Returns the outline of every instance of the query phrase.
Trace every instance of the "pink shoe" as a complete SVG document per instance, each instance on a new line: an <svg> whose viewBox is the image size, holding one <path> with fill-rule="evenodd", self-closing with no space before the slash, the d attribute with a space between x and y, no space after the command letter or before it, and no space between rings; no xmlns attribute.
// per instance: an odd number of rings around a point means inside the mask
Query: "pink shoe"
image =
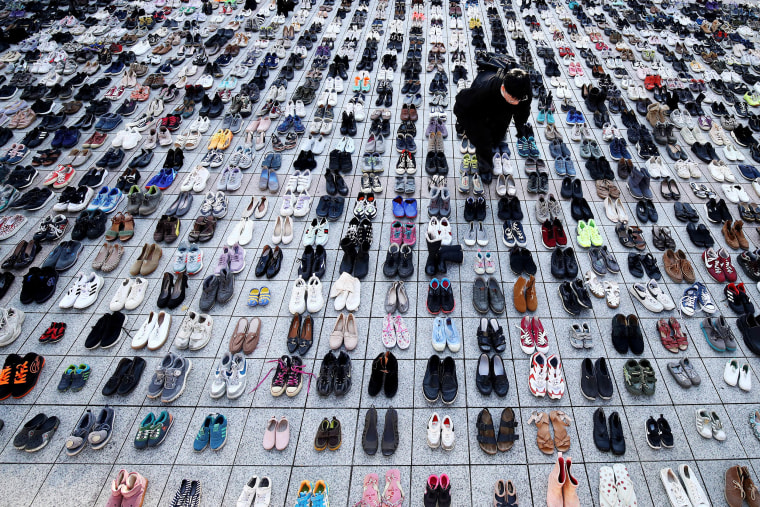
<svg viewBox="0 0 760 507"><path fill-rule="evenodd" d="M123 496L121 507L140 507L142 506L148 483L147 479L137 472L130 473L125 482L121 487L121 491Z"/></svg>
<svg viewBox="0 0 760 507"><path fill-rule="evenodd" d="M564 501L564 507L580 507L581 504L577 493L577 489L579 485L578 480L572 475L571 471L572 459L569 457L565 459L565 472L566 480L562 489Z"/></svg>
<svg viewBox="0 0 760 507"><path fill-rule="evenodd" d="M270 450L274 448L276 441L276 432L277 420L274 416L269 419L266 427L263 439L263 446L265 450Z"/></svg>
<svg viewBox="0 0 760 507"><path fill-rule="evenodd" d="M390 242L395 244L402 245L404 241L404 233L403 228L400 222L395 221L391 224L390 233Z"/></svg>
<svg viewBox="0 0 760 507"><path fill-rule="evenodd" d="M547 335L539 318L533 317L531 320L531 333L533 342L537 351L546 354L549 349L549 345Z"/></svg>
<svg viewBox="0 0 760 507"><path fill-rule="evenodd" d="M284 416L277 422L275 439L276 443L275 446L277 450L282 451L286 449L289 443L290 433L289 422Z"/></svg>
<svg viewBox="0 0 760 507"><path fill-rule="evenodd" d="M129 473L125 469L121 469L117 474L117 478L112 481L111 488L111 495L106 503L106 507L120 507L122 503L123 497L121 490L121 486L125 481Z"/></svg>
<svg viewBox="0 0 760 507"><path fill-rule="evenodd" d="M416 243L416 227L414 223L405 223L403 230L403 243L410 246L414 246Z"/></svg>
<svg viewBox="0 0 760 507"><path fill-rule="evenodd" d="M409 348L411 342L410 338L410 334L408 329L405 325L403 321L401 315L395 317L394 325L396 336L396 342L400 349L404 350Z"/></svg>
<svg viewBox="0 0 760 507"><path fill-rule="evenodd" d="M382 332L382 340L385 347L389 349L395 347L397 343L396 336L394 329L394 321L393 317L390 313L386 315L384 326Z"/></svg>
<svg viewBox="0 0 760 507"><path fill-rule="evenodd" d="M362 499L353 506L355 507L380 507L380 498L378 484L379 481L377 473L371 473L366 475L363 481L363 492Z"/></svg>
<svg viewBox="0 0 760 507"><path fill-rule="evenodd" d="M400 479L400 471L397 469L391 469L386 472L386 484L382 498L382 507L400 507L403 503L404 499L404 495L399 483Z"/></svg>
<svg viewBox="0 0 760 507"><path fill-rule="evenodd" d="M554 465L553 469L548 478L547 499L547 507L564 507L563 488L566 482L566 476L565 461L560 451L557 460Z"/></svg>

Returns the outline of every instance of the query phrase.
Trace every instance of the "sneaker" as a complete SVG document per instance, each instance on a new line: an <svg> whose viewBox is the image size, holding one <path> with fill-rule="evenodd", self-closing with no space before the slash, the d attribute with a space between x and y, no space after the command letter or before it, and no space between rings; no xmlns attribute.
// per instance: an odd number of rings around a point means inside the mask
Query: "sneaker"
<svg viewBox="0 0 760 507"><path fill-rule="evenodd" d="M233 357L230 368L230 372L227 378L227 395L228 399L237 399L245 392L246 384L247 363L244 355L238 353Z"/></svg>
<svg viewBox="0 0 760 507"><path fill-rule="evenodd" d="M544 354L537 352L533 354L531 361L531 367L529 379L529 387L533 395L537 397L545 397L547 390L547 359Z"/></svg>
<svg viewBox="0 0 760 507"><path fill-rule="evenodd" d="M216 414L208 414L205 418L194 440L193 448L195 452L200 452L206 449L210 444L211 430Z"/></svg>
<svg viewBox="0 0 760 507"><path fill-rule="evenodd" d="M225 395L227 388L227 381L231 372L232 356L229 352L225 352L214 374L214 379L211 386L211 392L210 394L213 399L217 399Z"/></svg>
<svg viewBox="0 0 760 507"><path fill-rule="evenodd" d="M217 451L225 445L227 440L227 427L228 423L226 417L218 413L212 422L209 441L209 445L212 450Z"/></svg>
<svg viewBox="0 0 760 507"><path fill-rule="evenodd" d="M190 359L186 359L180 356L175 356L173 362L170 367L166 368L165 373L165 378L164 387L161 396L162 403L169 403L177 399L183 392L186 386L187 381L187 377L192 367L192 363Z"/></svg>
<svg viewBox="0 0 760 507"><path fill-rule="evenodd" d="M562 372L562 366L559 357L555 355L552 355L547 358L548 369L547 369L546 392L551 399L561 399L565 391L565 384Z"/></svg>

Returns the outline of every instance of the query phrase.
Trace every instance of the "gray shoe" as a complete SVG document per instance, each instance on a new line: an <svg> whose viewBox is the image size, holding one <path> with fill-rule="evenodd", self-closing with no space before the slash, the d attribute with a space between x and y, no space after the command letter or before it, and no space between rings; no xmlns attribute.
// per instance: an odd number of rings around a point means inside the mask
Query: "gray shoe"
<svg viewBox="0 0 760 507"><path fill-rule="evenodd" d="M584 333L580 325L576 323L574 323L569 330L569 337L571 346L577 349L584 349Z"/></svg>
<svg viewBox="0 0 760 507"><path fill-rule="evenodd" d="M168 403L177 399L183 392L185 388L187 380L187 376L192 368L192 363L190 359L186 359L180 356L175 356L174 361L170 368L166 368L165 383L161 399L162 403Z"/></svg>
<svg viewBox="0 0 760 507"><path fill-rule="evenodd" d="M538 193L538 175L534 172L528 173L528 181L526 189L528 193Z"/></svg>
<svg viewBox="0 0 760 507"><path fill-rule="evenodd" d="M141 189L137 185L133 185L130 189L127 195L127 206L126 211L133 215L138 215L140 208L143 203L144 196Z"/></svg>
<svg viewBox="0 0 760 507"><path fill-rule="evenodd" d="M57 271L64 271L70 268L76 264L78 257L84 248L81 242L74 240L73 240L59 244L62 248L58 257L55 267Z"/></svg>
<svg viewBox="0 0 760 507"><path fill-rule="evenodd" d="M143 196L143 201L139 208L139 214L142 216L146 216L152 214L158 209L162 196L162 192L154 184Z"/></svg>
<svg viewBox="0 0 760 507"><path fill-rule="evenodd" d="M451 202L450 193L447 187L441 190L440 201L440 210L439 212L441 217L449 217L451 213Z"/></svg>
<svg viewBox="0 0 760 507"><path fill-rule="evenodd" d="M709 346L714 350L722 352L726 350L726 344L723 337L719 331L714 325L719 319L706 318L700 323L700 327L706 339Z"/></svg>
<svg viewBox="0 0 760 507"><path fill-rule="evenodd" d="M598 248L589 248L588 253L591 263L592 268L594 272L600 275L606 274L608 272L604 258L600 249Z"/></svg>
<svg viewBox="0 0 760 507"><path fill-rule="evenodd" d="M730 326L724 317L721 315L712 319L713 326L723 341L726 350L730 352L736 350L737 346L736 341Z"/></svg>
<svg viewBox="0 0 760 507"><path fill-rule="evenodd" d="M233 191L237 190L241 187L242 183L242 172L239 168L235 167L231 169L229 178L226 189L229 191Z"/></svg>
<svg viewBox="0 0 760 507"><path fill-rule="evenodd" d="M227 189L227 187L230 177L231 173L231 169L229 167L225 167L225 168L221 173L217 182L217 190L223 191Z"/></svg>
<svg viewBox="0 0 760 507"><path fill-rule="evenodd" d="M413 176L407 176L406 179L404 187L404 193L411 195L415 193L415 180Z"/></svg>
<svg viewBox="0 0 760 507"><path fill-rule="evenodd" d="M239 133L242 127L242 117L238 114L236 114L232 117L229 129L234 134Z"/></svg>
<svg viewBox="0 0 760 507"><path fill-rule="evenodd" d="M147 397L153 399L158 398L162 393L164 389L166 373L173 363L177 356L170 352L165 356L160 364L156 369L152 377L151 382L148 387Z"/></svg>
<svg viewBox="0 0 760 507"><path fill-rule="evenodd" d="M691 382L691 384L696 386L701 383L701 379L699 375L694 367L688 358L689 357L685 357L680 360L680 364L682 368L688 377Z"/></svg>
<svg viewBox="0 0 760 507"><path fill-rule="evenodd" d="M91 447L96 450L104 447L110 439L113 433L113 429L115 414L114 409L107 405L100 411L88 435L88 440Z"/></svg>
<svg viewBox="0 0 760 507"><path fill-rule="evenodd" d="M400 194L404 193L405 189L405 177L403 176L396 176L395 178L395 182L394 191L396 194Z"/></svg>
<svg viewBox="0 0 760 507"><path fill-rule="evenodd" d="M218 277L214 275L210 275L204 279L202 286L202 291L199 303L199 307L202 312L207 312L212 309L217 299L217 293L219 289L220 281Z"/></svg>
<svg viewBox="0 0 760 507"><path fill-rule="evenodd" d="M488 291L485 280L478 276L475 280L473 287L473 306L479 313L484 314L489 311L488 296Z"/></svg>
<svg viewBox="0 0 760 507"><path fill-rule="evenodd" d="M505 298L504 294L495 278L491 277L488 281L488 304L493 312L497 314L505 313Z"/></svg>
<svg viewBox="0 0 760 507"><path fill-rule="evenodd" d="M440 212L440 195L441 189L437 187L433 187L431 190L431 198L430 202L428 206L428 214L431 216L437 216Z"/></svg>
<svg viewBox="0 0 760 507"><path fill-rule="evenodd" d="M542 172L538 172L538 193L548 193L549 189L548 178L548 173Z"/></svg>
<svg viewBox="0 0 760 507"><path fill-rule="evenodd" d="M692 382L691 381L679 362L671 362L667 364L667 366L669 371L676 381L681 387L688 388L692 386Z"/></svg>
<svg viewBox="0 0 760 507"><path fill-rule="evenodd" d="M179 217L183 216L188 213L192 206L193 198L192 193L185 191L178 194L175 200L166 211L166 215L171 215Z"/></svg>
<svg viewBox="0 0 760 507"><path fill-rule="evenodd" d="M542 195L536 202L535 208L536 218L539 223L544 223L550 219L550 212L548 202L546 199L546 196Z"/></svg>
<svg viewBox="0 0 760 507"><path fill-rule="evenodd" d="M226 303L234 296L234 276L228 268L222 268L222 269L218 276L219 282L219 286L216 297L216 300L221 303Z"/></svg>

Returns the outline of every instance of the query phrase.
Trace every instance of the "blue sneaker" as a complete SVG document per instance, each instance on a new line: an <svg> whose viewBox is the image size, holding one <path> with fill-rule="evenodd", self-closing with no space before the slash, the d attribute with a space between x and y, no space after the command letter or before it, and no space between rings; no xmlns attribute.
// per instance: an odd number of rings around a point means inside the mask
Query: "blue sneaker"
<svg viewBox="0 0 760 507"><path fill-rule="evenodd" d="M203 264L202 260L203 254L198 245L194 245L187 250L186 261L186 271L188 275L194 275L200 272L203 268Z"/></svg>
<svg viewBox="0 0 760 507"><path fill-rule="evenodd" d="M93 211L101 208L105 203L108 195L110 191L110 188L106 186L103 186L93 200L89 204L86 209L89 211Z"/></svg>
<svg viewBox="0 0 760 507"><path fill-rule="evenodd" d="M328 487L326 483L322 480L318 480L315 484L312 492L311 503L311 507L329 507L328 491Z"/></svg>
<svg viewBox="0 0 760 507"><path fill-rule="evenodd" d="M709 314L713 314L717 311L717 307L712 301L712 299L708 291L706 286L700 282L696 282L695 285L698 289L697 302L699 303L701 310Z"/></svg>
<svg viewBox="0 0 760 507"><path fill-rule="evenodd" d="M185 272L187 269L187 253L189 248L185 243L181 243L178 248L175 257L173 265L173 271L178 274Z"/></svg>
<svg viewBox="0 0 760 507"><path fill-rule="evenodd" d="M163 168L159 174L159 182L155 186L161 190L165 190L169 188L173 182L176 177L176 173L173 169L169 168Z"/></svg>
<svg viewBox="0 0 760 507"><path fill-rule="evenodd" d="M544 123L544 122L546 119L546 110L544 109L540 109L536 120L539 123Z"/></svg>
<svg viewBox="0 0 760 507"><path fill-rule="evenodd" d="M209 414L205 419L195 438L193 446L195 452L200 452L206 449L210 444L211 430L216 414Z"/></svg>
<svg viewBox="0 0 760 507"><path fill-rule="evenodd" d="M446 317L445 325L446 337L446 343L450 351L455 353L459 351L461 347L461 338L457 327L453 325L452 319L450 317Z"/></svg>
<svg viewBox="0 0 760 507"><path fill-rule="evenodd" d="M210 440L210 448L215 451L220 449L225 445L227 438L227 420L224 415L218 414L214 420L211 427Z"/></svg>
<svg viewBox="0 0 760 507"><path fill-rule="evenodd" d="M520 246L524 246L527 244L527 240L522 223L519 221L512 221L512 232L516 242Z"/></svg>
<svg viewBox="0 0 760 507"><path fill-rule="evenodd" d="M566 169L565 162L564 158L560 157L555 160L555 172L560 176L565 176L566 174Z"/></svg>
<svg viewBox="0 0 760 507"><path fill-rule="evenodd" d="M510 248L516 246L516 240L513 233L512 224L512 220L507 220L503 225L503 234L502 238L504 245Z"/></svg>
<svg viewBox="0 0 760 507"><path fill-rule="evenodd" d="M280 133L285 133L290 130L290 129L293 125L293 117L291 116L287 116L277 127L277 131Z"/></svg>
<svg viewBox="0 0 760 507"><path fill-rule="evenodd" d="M529 154L530 157L536 158L540 157L540 151L538 150L536 142L533 136L530 136L527 140L528 144Z"/></svg>
<svg viewBox="0 0 760 507"><path fill-rule="evenodd" d="M555 118L552 111L547 111L546 116L546 120L549 125L551 125L555 124Z"/></svg>
<svg viewBox="0 0 760 507"><path fill-rule="evenodd" d="M105 213L109 213L114 211L123 198L123 193L117 188L115 187L110 189L99 209Z"/></svg>
<svg viewBox="0 0 760 507"><path fill-rule="evenodd" d="M445 328L444 319L441 317L436 317L434 320L432 335L432 343L433 347L437 352L441 352L445 350L446 344Z"/></svg>
<svg viewBox="0 0 760 507"><path fill-rule="evenodd" d="M697 300L699 295L699 287L697 283L687 288L684 292L680 302L680 309L683 314L689 316L693 316L696 311Z"/></svg>
<svg viewBox="0 0 760 507"><path fill-rule="evenodd" d="M565 164L565 171L567 176L576 176L576 169L575 169L573 160L572 160L569 156L564 159Z"/></svg>
<svg viewBox="0 0 760 507"><path fill-rule="evenodd" d="M752 181L759 177L760 177L760 172L753 165L739 164L738 168L742 176L746 179Z"/></svg>
<svg viewBox="0 0 760 507"><path fill-rule="evenodd" d="M518 155L522 157L526 158L530 156L530 147L527 138L523 136L518 139L517 144Z"/></svg>
<svg viewBox="0 0 760 507"><path fill-rule="evenodd" d="M305 131L305 127L302 122L300 118L301 117L296 116L294 117L293 118L293 127L294 131L298 134L303 134Z"/></svg>
<svg viewBox="0 0 760 507"><path fill-rule="evenodd" d="M304 480L300 484L296 501L295 507L310 507L310 501L312 497L312 488L311 484L308 480Z"/></svg>
<svg viewBox="0 0 760 507"><path fill-rule="evenodd" d="M610 156L615 160L620 160L622 155L620 147L620 138L614 138L609 146L610 152Z"/></svg>
<svg viewBox="0 0 760 507"><path fill-rule="evenodd" d="M150 178L146 184L145 187L147 189L154 185L157 186L157 185L161 180L161 172L160 172Z"/></svg>

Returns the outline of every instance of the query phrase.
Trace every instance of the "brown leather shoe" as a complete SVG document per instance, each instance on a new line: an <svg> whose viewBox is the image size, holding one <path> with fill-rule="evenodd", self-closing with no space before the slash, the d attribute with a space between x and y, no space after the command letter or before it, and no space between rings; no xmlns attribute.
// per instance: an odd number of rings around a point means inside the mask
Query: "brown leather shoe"
<svg viewBox="0 0 760 507"><path fill-rule="evenodd" d="M513 287L513 300L515 308L518 312L523 313L527 312L527 303L525 291L527 280L521 276L519 276Z"/></svg>
<svg viewBox="0 0 760 507"><path fill-rule="evenodd" d="M249 355L253 353L257 347L260 337L261 321L258 317L254 317L250 320L243 344L243 354Z"/></svg>
<svg viewBox="0 0 760 507"><path fill-rule="evenodd" d="M732 221L729 220L723 223L722 230L725 239L728 246L734 249L739 249L739 241L736 236L732 227Z"/></svg>
<svg viewBox="0 0 760 507"><path fill-rule="evenodd" d="M744 499L750 507L760 507L760 493L752 480L747 467L746 466L742 468L743 483Z"/></svg>
<svg viewBox="0 0 760 507"><path fill-rule="evenodd" d="M663 262L666 273L672 280L679 283L683 281L683 275L680 268L680 263L676 256L675 252L671 249L667 249L663 255Z"/></svg>
<svg viewBox="0 0 760 507"><path fill-rule="evenodd" d="M694 283L696 279L695 273L693 267L690 262L687 258L685 252L679 249L676 253L676 257L679 262L679 267L682 273L683 279L688 283Z"/></svg>
<svg viewBox="0 0 760 507"><path fill-rule="evenodd" d="M298 354L303 357L308 351L311 347L313 343L313 320L309 314L303 320L303 324L301 328L299 337L298 342L299 347L298 350Z"/></svg>
<svg viewBox="0 0 760 507"><path fill-rule="evenodd" d="M230 353L234 354L241 351L243 349L243 345L248 327L248 321L244 316L238 320L233 333L230 340L229 345L229 349Z"/></svg>
<svg viewBox="0 0 760 507"><path fill-rule="evenodd" d="M535 283L535 278L532 274L527 282L525 294L527 306L528 311L533 312L537 311L537 297Z"/></svg>
<svg viewBox="0 0 760 507"><path fill-rule="evenodd" d="M743 228L744 223L740 220L733 222L732 231L737 240L738 244L741 249L748 250L749 248L749 244L744 233Z"/></svg>
<svg viewBox="0 0 760 507"><path fill-rule="evenodd" d="M741 467L737 466L733 466L728 469L725 474L725 498L729 506L730 507L741 507L745 496L744 491L742 474L743 475Z"/></svg>
<svg viewBox="0 0 760 507"><path fill-rule="evenodd" d="M130 269L130 275L135 276L139 275L141 271L143 262L146 258L149 246L146 242L142 248L141 252L136 260L133 264Z"/></svg>

